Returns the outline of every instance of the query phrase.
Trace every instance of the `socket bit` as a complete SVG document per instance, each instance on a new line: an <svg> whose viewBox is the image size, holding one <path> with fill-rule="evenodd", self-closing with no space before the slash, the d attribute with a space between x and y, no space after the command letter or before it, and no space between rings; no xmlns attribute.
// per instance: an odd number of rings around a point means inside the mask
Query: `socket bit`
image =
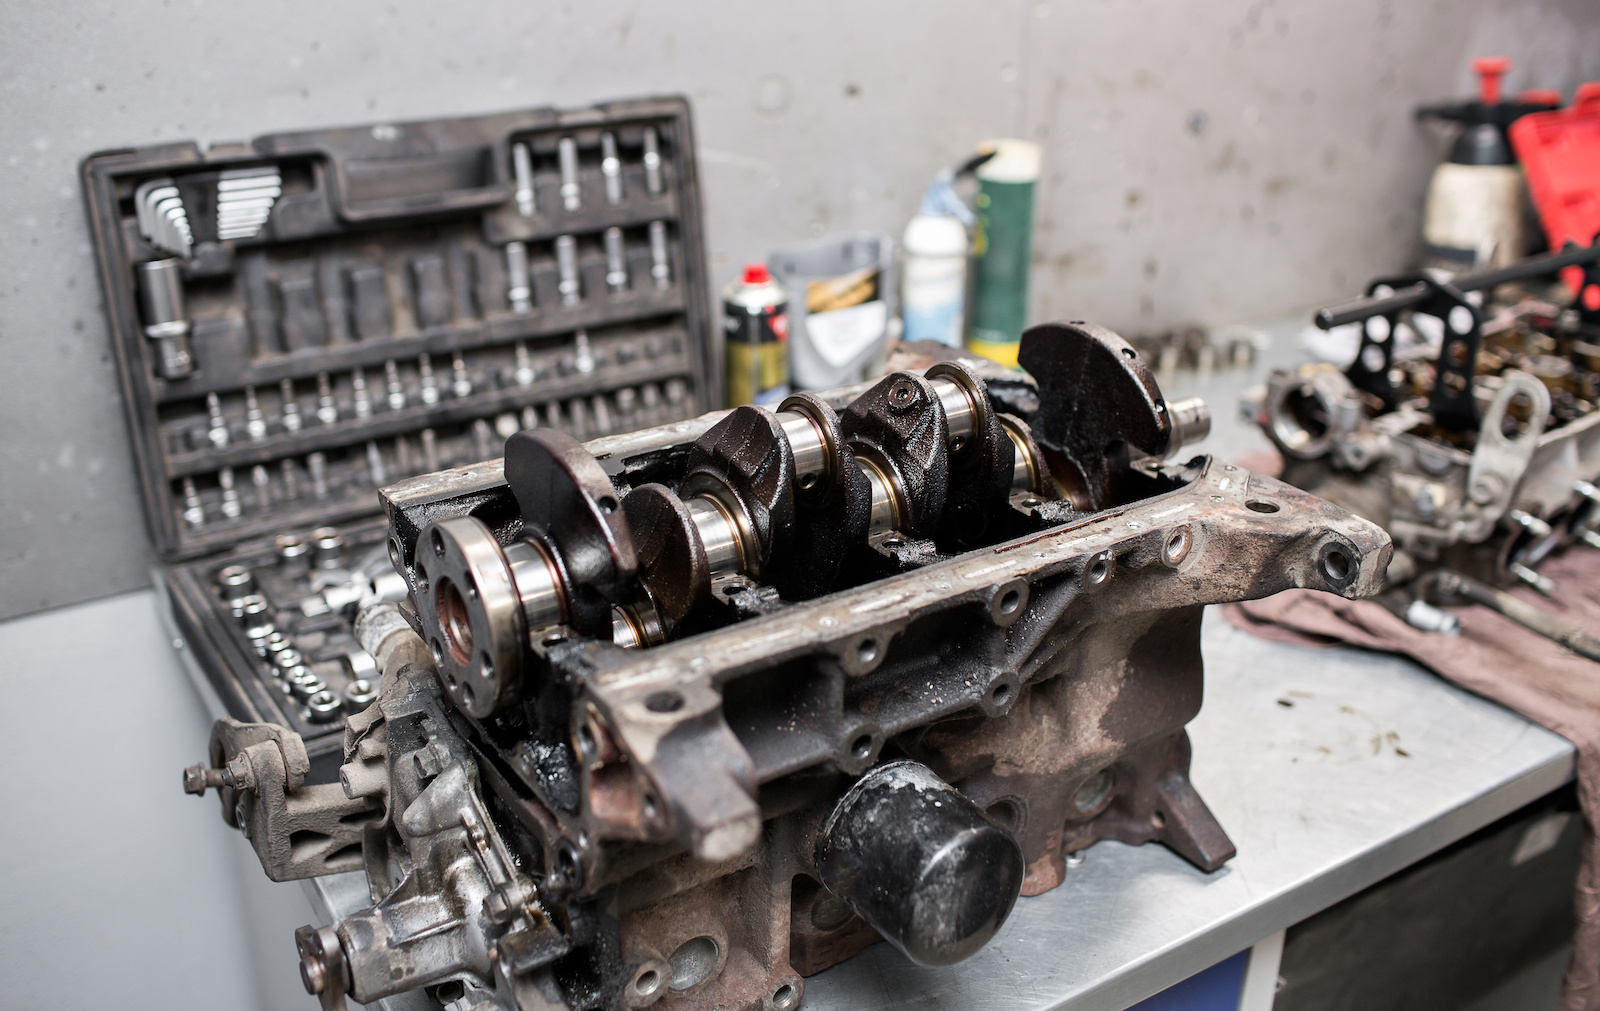
<svg viewBox="0 0 1600 1011"><path fill-rule="evenodd" d="M419 372L420 400L427 405L432 405L437 403L439 399L439 392L436 378L432 368L430 354L422 353L418 358Z"/></svg>
<svg viewBox="0 0 1600 1011"><path fill-rule="evenodd" d="M578 211L581 206L581 194L577 145L572 137L564 137L558 141L558 157L561 180L560 191L564 209L569 212Z"/></svg>
<svg viewBox="0 0 1600 1011"><path fill-rule="evenodd" d="M294 501L299 498L300 490L298 472L298 468L292 459L286 458L281 461L280 468L284 497L285 502Z"/></svg>
<svg viewBox="0 0 1600 1011"><path fill-rule="evenodd" d="M220 399L216 393L209 393L206 398L206 402L208 414L208 437L213 446L218 449L226 448L230 441L230 434L227 421L222 412Z"/></svg>
<svg viewBox="0 0 1600 1011"><path fill-rule="evenodd" d="M505 411L495 417L493 427L496 435L503 441L516 433L521 427L516 412L512 411Z"/></svg>
<svg viewBox="0 0 1600 1011"><path fill-rule="evenodd" d="M413 475L415 471L409 444L404 435L396 437L395 442L396 472L401 477Z"/></svg>
<svg viewBox="0 0 1600 1011"><path fill-rule="evenodd" d="M295 393L293 381L289 379L285 379L280 382L280 397L282 402L281 415L281 422L285 431L291 433L300 431L302 427L302 420L299 404Z"/></svg>
<svg viewBox="0 0 1600 1011"><path fill-rule="evenodd" d="M538 427L538 420L536 408L530 405L523 408L521 412L521 427L526 430L534 429Z"/></svg>
<svg viewBox="0 0 1600 1011"><path fill-rule="evenodd" d="M227 519L237 519L241 514L242 508L238 492L235 486L235 476L232 467L224 467L219 471L218 478L221 491L221 512Z"/></svg>
<svg viewBox="0 0 1600 1011"><path fill-rule="evenodd" d="M145 321L144 334L156 347L156 372L161 378L171 380L182 379L194 373L196 367L190 340L191 324L187 317L181 278L181 261L176 258L141 263L138 270L141 305Z"/></svg>
<svg viewBox="0 0 1600 1011"><path fill-rule="evenodd" d="M323 570L336 569L340 567L343 561L345 545L345 540L338 528L322 527L312 531L311 537L313 562L316 568Z"/></svg>
<svg viewBox="0 0 1600 1011"><path fill-rule="evenodd" d="M649 237L651 256L651 276L655 289L662 290L669 288L671 283L671 274L665 222L657 220L649 224Z"/></svg>
<svg viewBox="0 0 1600 1011"><path fill-rule="evenodd" d="M264 414L260 407L254 386L248 384L245 388L246 420L246 434L251 441L256 442L264 440L267 435L267 425Z"/></svg>
<svg viewBox="0 0 1600 1011"><path fill-rule="evenodd" d="M388 408L392 411L399 411L405 409L407 398L396 361L388 360L385 364L387 399Z"/></svg>
<svg viewBox="0 0 1600 1011"><path fill-rule="evenodd" d="M559 402L555 401L551 401L546 408L546 426L553 429L564 430L562 414Z"/></svg>
<svg viewBox="0 0 1600 1011"><path fill-rule="evenodd" d="M252 467L251 478L255 491L255 503L257 511L265 511L269 508L271 499L270 490L269 474L265 466L258 464Z"/></svg>
<svg viewBox="0 0 1600 1011"><path fill-rule="evenodd" d="M328 372L319 372L317 376L318 392L318 406L315 414L322 425L333 425L338 421L339 415L337 403L332 392L331 381Z"/></svg>
<svg viewBox="0 0 1600 1011"><path fill-rule="evenodd" d="M603 237L606 262L606 283L608 289L613 295L625 291L628 285L628 277L622 228L614 226L606 229Z"/></svg>
<svg viewBox="0 0 1600 1011"><path fill-rule="evenodd" d="M487 460L495 456L495 448L491 428L486 420L481 418L474 421L471 428L475 456L475 460Z"/></svg>
<svg viewBox="0 0 1600 1011"><path fill-rule="evenodd" d="M437 439L433 428L424 428L420 434L424 465L425 471L429 473L435 472L441 469L439 456L437 450Z"/></svg>
<svg viewBox="0 0 1600 1011"><path fill-rule="evenodd" d="M274 547L279 560L280 567L290 575L302 574L309 570L310 547L304 538L295 534L280 534L275 538Z"/></svg>
<svg viewBox="0 0 1600 1011"><path fill-rule="evenodd" d="M578 329L574 336L574 367L579 374L590 374L595 370L596 362L586 330Z"/></svg>
<svg viewBox="0 0 1600 1011"><path fill-rule="evenodd" d="M611 132L601 134L601 170L604 181L605 198L609 205L619 205L623 198L623 184L621 163L618 154L615 136Z"/></svg>
<svg viewBox="0 0 1600 1011"><path fill-rule="evenodd" d="M313 497L320 501L328 498L329 492L326 469L326 456L320 451L309 454L307 458L307 464L312 484Z"/></svg>
<svg viewBox="0 0 1600 1011"><path fill-rule="evenodd" d="M614 430L612 415L606 397L602 394L593 397L591 401L591 410L593 415L595 428L598 434L603 436L612 434Z"/></svg>
<svg viewBox="0 0 1600 1011"><path fill-rule="evenodd" d="M379 447L375 441L368 441L366 448L366 456L371 484L375 487L380 487L386 483L388 477Z"/></svg>
<svg viewBox="0 0 1600 1011"><path fill-rule="evenodd" d="M536 372L532 364L527 347L525 342L520 341L515 344L514 353L515 357L514 376L517 385L525 389L532 386L536 378Z"/></svg>
<svg viewBox="0 0 1600 1011"><path fill-rule="evenodd" d="M519 214L523 217L532 217L536 212L537 208L531 155L527 143L519 142L512 146L513 175L515 186L515 198Z"/></svg>
<svg viewBox="0 0 1600 1011"><path fill-rule="evenodd" d="M256 592L256 580L253 572L248 566L233 564L220 569L217 578L217 583L224 600L228 601L237 616L242 613L243 599Z"/></svg>
<svg viewBox="0 0 1600 1011"><path fill-rule="evenodd" d="M645 128L643 136L643 162L645 170L647 191L652 196L659 196L663 192L662 163L657 132L654 128Z"/></svg>
<svg viewBox="0 0 1600 1011"><path fill-rule="evenodd" d="M509 307L513 313L524 314L530 311L532 306L532 293L530 284L527 251L526 245L518 240L506 244L506 258L508 283L507 294Z"/></svg>
<svg viewBox="0 0 1600 1011"><path fill-rule="evenodd" d="M184 478L182 484L182 491L184 506L182 517L189 526L196 528L203 526L205 519L204 508L192 478Z"/></svg>
<svg viewBox="0 0 1600 1011"><path fill-rule="evenodd" d="M558 291L563 306L570 307L575 306L580 302L582 295L577 253L576 239L571 235L563 235L556 238L554 246L556 255L558 271Z"/></svg>
<svg viewBox="0 0 1600 1011"><path fill-rule="evenodd" d="M360 367L352 372L353 404L355 417L359 420L365 420L370 418L372 413L372 403L367 389L364 372Z"/></svg>
<svg viewBox="0 0 1600 1011"><path fill-rule="evenodd" d="M473 383L467 370L464 358L460 353L456 353L453 358L452 365L451 392L457 399L465 398L471 395L473 391Z"/></svg>

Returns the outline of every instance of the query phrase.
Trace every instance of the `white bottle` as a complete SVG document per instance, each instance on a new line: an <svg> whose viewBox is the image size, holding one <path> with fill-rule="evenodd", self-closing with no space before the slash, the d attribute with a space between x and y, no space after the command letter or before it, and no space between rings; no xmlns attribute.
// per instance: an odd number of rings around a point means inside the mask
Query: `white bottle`
<svg viewBox="0 0 1600 1011"><path fill-rule="evenodd" d="M952 174L947 170L937 175L924 194L918 214L910 220L903 235L902 334L903 341L934 340L957 348L963 345L964 306L969 238L962 212L971 213L955 194L951 184Z"/></svg>

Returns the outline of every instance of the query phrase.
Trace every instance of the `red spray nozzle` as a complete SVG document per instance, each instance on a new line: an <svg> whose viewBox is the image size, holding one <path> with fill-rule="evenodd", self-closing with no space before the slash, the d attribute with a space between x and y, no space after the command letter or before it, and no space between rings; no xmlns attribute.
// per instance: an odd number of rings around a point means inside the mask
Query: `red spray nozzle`
<svg viewBox="0 0 1600 1011"><path fill-rule="evenodd" d="M1472 68L1480 77L1481 100L1486 105L1495 105L1500 103L1502 78L1512 66L1512 60L1508 57L1497 56L1476 58L1472 62Z"/></svg>
<svg viewBox="0 0 1600 1011"><path fill-rule="evenodd" d="M764 284L771 281L771 275L765 263L751 263L745 267L742 281L746 284Z"/></svg>

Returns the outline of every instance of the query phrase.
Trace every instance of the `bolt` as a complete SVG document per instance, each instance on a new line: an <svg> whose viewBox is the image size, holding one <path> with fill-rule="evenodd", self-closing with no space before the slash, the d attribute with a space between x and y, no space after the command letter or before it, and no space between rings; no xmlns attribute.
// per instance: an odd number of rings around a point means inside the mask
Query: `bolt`
<svg viewBox="0 0 1600 1011"><path fill-rule="evenodd" d="M224 776L224 770L214 769L209 769L203 763L187 767L184 771L184 787L185 793L200 796L204 795L207 788L215 789L225 785Z"/></svg>
<svg viewBox="0 0 1600 1011"><path fill-rule="evenodd" d="M908 380L901 380L892 385L888 393L888 399L891 407L902 410L909 408L916 403L919 397L919 392L916 386Z"/></svg>

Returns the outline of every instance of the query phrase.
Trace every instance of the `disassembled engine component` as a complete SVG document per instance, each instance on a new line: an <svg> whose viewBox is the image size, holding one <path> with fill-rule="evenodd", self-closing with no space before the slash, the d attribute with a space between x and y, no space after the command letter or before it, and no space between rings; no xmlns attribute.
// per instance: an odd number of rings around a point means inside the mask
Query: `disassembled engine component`
<svg viewBox="0 0 1600 1011"><path fill-rule="evenodd" d="M1379 588L1392 550L1382 529L1300 491L1200 455L1174 464L1175 443L1205 430L1202 407L1167 403L1135 349L1107 329L1055 323L1024 334L1019 357L1032 380L953 361L824 395L804 395L584 444L543 428L512 435L504 460L412 479L384 490L392 561L411 586L411 603L375 602L360 612L355 631L379 671L377 700L348 716L338 794L296 792L294 737L278 728L219 724L210 766L185 773L191 788L222 787L225 818L246 824L270 875L321 873L314 860L293 863L279 841L324 831L335 854L358 839L374 905L297 936L305 984L328 1008L447 983L474 1005L505 1009L797 1007L806 978L884 938L921 963L944 964L969 956L999 929L1016 899L1061 885L1068 856L1103 838L1164 844L1206 872L1229 860L1234 847L1189 783L1187 723L1200 709L1202 607L1307 585L1356 598Z"/></svg>
<svg viewBox="0 0 1600 1011"><path fill-rule="evenodd" d="M1565 310L1529 297L1502 309L1482 309L1474 293L1581 265L1592 280L1600 275L1600 243L1444 281L1430 274L1380 279L1369 286L1367 299L1316 313L1318 326L1360 325L1360 346L1350 366L1312 365L1272 373L1254 416L1285 457L1284 479L1384 524L1406 564L1390 576L1397 583L1439 563L1466 569L1494 582L1521 581L1550 593L1554 588L1534 567L1553 550L1574 541L1600 546L1590 529L1595 509L1580 491L1600 475L1600 314L1581 304ZM1442 335L1436 360L1399 356L1394 349L1402 329Z"/></svg>

